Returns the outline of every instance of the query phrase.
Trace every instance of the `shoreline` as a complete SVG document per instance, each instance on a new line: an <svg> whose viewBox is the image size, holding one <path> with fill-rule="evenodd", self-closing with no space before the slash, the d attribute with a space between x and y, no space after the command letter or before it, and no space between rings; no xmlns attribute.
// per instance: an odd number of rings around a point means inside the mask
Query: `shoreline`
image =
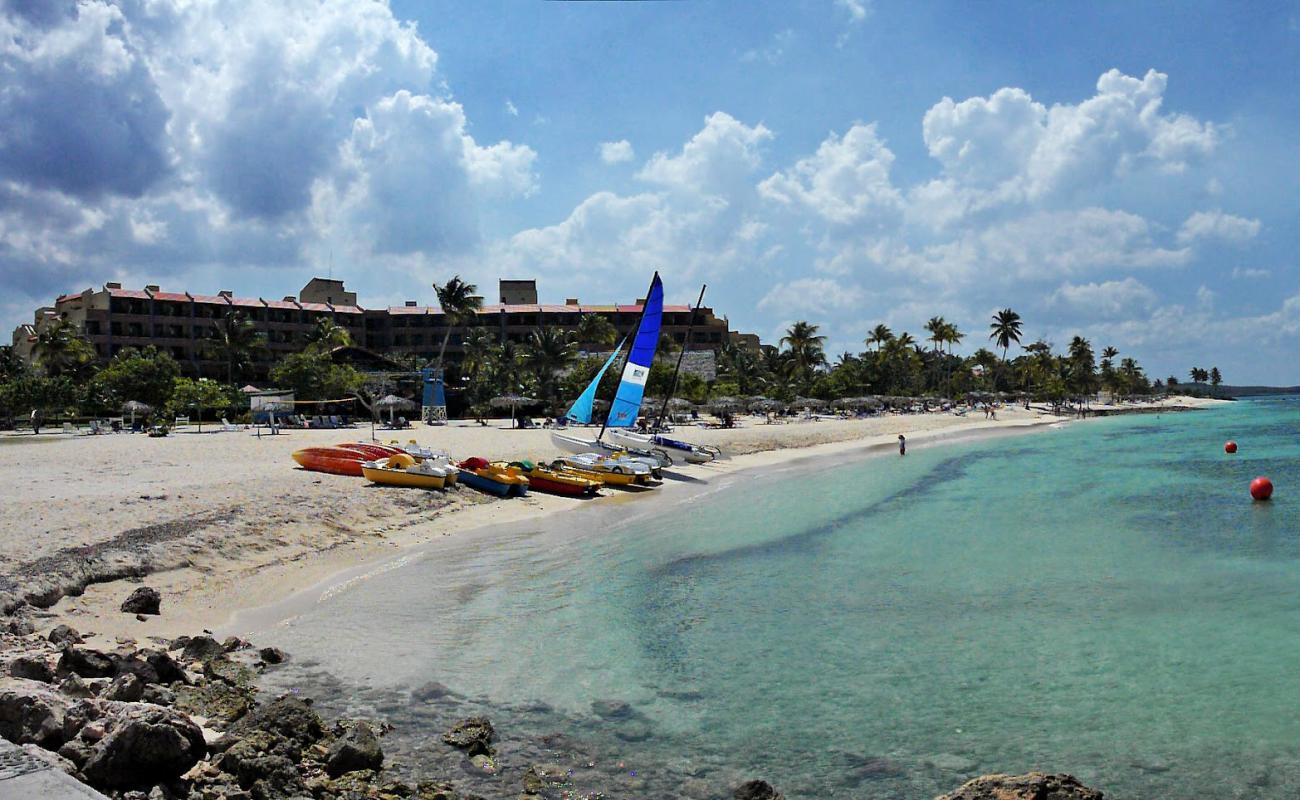
<svg viewBox="0 0 1300 800"><path fill-rule="evenodd" d="M610 491L610 496L584 501L538 494L507 501L489 501L464 490L452 496L402 490L378 491L352 479L286 469L282 459L251 462L243 451L264 447L268 438L280 449L358 437L365 430L316 432L315 440L302 435L225 440L240 447L233 469L248 471L251 502L229 505L239 484L208 488L201 477L188 486L185 477L169 485L166 473L136 477L134 484L162 488L164 495L144 494L146 521L151 503L169 500L171 491L197 491L188 514L163 524L134 528L104 542L58 550L94 553L108 579L92 576L78 595L75 586L50 605L33 610L51 626L63 623L91 633L87 641L103 644L149 637L167 638L203 630L234 630L238 614L268 607L337 580L404 557L449 537L470 545L500 526L535 522L559 513L633 502L640 494L670 498L683 486L707 486L734 474L847 453L892 449L898 431L904 431L913 447L985 435L1024 432L1074 420L1009 407L1000 421L960 418L945 414L906 415L773 426L754 424L733 431L691 430L693 440L730 439L741 454L706 465L675 468L685 479L668 481L655 491L633 494ZM507 447L540 448L538 432L509 430L505 444L495 428L454 427L409 431L437 447L446 438L475 436ZM142 580L164 595L163 615L139 620L116 607ZM39 457L58 462L53 449L71 447L40 442ZM205 435L188 437L197 449L222 440ZM157 530L180 526L175 542ZM144 531L144 543L118 539ZM87 490L122 490L113 480L108 487L88 486ZM91 509L89 524L102 524L102 517ZM137 446L144 437L117 437ZM100 445L114 437L85 437ZM1185 408L1216 404L1191 400ZM483 446L490 457L520 457L498 454Z"/></svg>

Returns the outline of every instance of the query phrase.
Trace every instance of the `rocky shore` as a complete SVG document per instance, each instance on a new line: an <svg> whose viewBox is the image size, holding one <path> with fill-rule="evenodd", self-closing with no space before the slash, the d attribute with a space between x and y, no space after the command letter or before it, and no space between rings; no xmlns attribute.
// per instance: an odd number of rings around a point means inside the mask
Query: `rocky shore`
<svg viewBox="0 0 1300 800"><path fill-rule="evenodd" d="M411 692L407 704L427 707L431 726L420 749L425 760L444 766L436 779L421 778L387 758L382 741L389 728L384 719L324 718L309 699L292 690L272 696L258 687L266 674L288 661L288 655L273 647L260 648L232 636L220 642L208 634L142 642L120 638L112 649L87 646L79 632L61 623L45 631L30 606L19 606L0 626L0 736L116 800L480 800L483 781L457 781L454 774L495 777L489 796L531 800L573 800L623 796L648 787L620 762L604 770L557 732L534 748L513 746L509 754L498 752L502 739L487 716L454 717L467 709L448 688L432 683ZM970 782L941 800L1101 800L1102 795L1069 776L1033 773L1023 776L986 776ZM764 780L732 780L723 785L694 785L672 795L740 800L778 800L784 796ZM142 586L123 603L123 613L156 613L158 594ZM610 719L635 712L610 701L594 711Z"/></svg>

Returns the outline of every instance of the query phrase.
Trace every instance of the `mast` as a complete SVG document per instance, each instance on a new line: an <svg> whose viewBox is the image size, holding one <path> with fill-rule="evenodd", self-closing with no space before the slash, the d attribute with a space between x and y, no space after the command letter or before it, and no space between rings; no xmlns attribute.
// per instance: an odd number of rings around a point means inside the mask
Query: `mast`
<svg viewBox="0 0 1300 800"><path fill-rule="evenodd" d="M666 394L654 426L657 431L661 427L663 419L666 413L667 407L677 387L679 373L684 356L691 341L691 335L702 300L707 289L707 284L703 284L696 304L692 311L687 330L685 340L675 367L669 390Z"/></svg>
<svg viewBox="0 0 1300 800"><path fill-rule="evenodd" d="M620 376L625 370L633 350L647 309L649 305L650 295L655 283L658 279L657 269L653 275L644 299L641 317L638 321L636 327L628 339L633 343L628 349L623 361L623 365L620 371ZM609 418L613 411L612 401L597 437L597 441L601 440L608 424Z"/></svg>

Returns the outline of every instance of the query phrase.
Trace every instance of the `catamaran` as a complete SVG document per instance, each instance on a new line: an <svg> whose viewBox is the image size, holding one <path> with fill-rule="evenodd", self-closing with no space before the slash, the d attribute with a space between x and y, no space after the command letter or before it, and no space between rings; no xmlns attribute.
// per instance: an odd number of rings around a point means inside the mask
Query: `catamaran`
<svg viewBox="0 0 1300 800"><path fill-rule="evenodd" d="M645 387L658 343L662 319L663 287L657 271L653 277L631 347L628 352L617 392L600 433L593 439L575 433L554 431L551 435L552 443L563 451L574 454L594 453L646 464L655 470L672 465L674 460L662 449L603 442L604 430L628 428L635 425L640 411ZM590 424L597 389L605 373L622 351L625 339L610 356L592 381L567 412L566 419L582 424Z"/></svg>

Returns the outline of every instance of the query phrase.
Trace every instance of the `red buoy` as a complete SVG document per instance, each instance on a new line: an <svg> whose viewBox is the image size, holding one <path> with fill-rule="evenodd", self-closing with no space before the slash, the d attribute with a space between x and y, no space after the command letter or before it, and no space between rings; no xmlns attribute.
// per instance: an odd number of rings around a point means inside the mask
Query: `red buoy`
<svg viewBox="0 0 1300 800"><path fill-rule="evenodd" d="M1250 495L1256 500L1268 500L1271 496L1273 492L1273 485L1270 479L1263 476L1255 478L1250 485Z"/></svg>
<svg viewBox="0 0 1300 800"><path fill-rule="evenodd" d="M1229 454L1233 454L1237 452L1237 444L1233 441L1228 441L1224 446L1225 452Z"/></svg>

